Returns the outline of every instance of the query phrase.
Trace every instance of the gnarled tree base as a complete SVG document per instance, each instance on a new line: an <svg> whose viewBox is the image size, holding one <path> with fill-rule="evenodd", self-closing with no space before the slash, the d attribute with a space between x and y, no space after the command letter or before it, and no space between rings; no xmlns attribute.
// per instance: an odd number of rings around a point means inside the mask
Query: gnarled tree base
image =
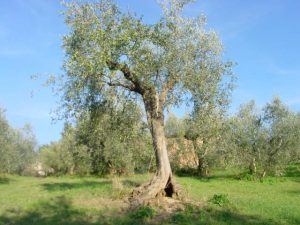
<svg viewBox="0 0 300 225"><path fill-rule="evenodd" d="M157 175L155 175L150 182L140 186L134 189L130 196L129 200L132 206L149 205L155 205L160 203L166 197L176 199L182 199L182 195L179 187L175 182L174 178L170 175L168 177L164 178L161 177Z"/></svg>

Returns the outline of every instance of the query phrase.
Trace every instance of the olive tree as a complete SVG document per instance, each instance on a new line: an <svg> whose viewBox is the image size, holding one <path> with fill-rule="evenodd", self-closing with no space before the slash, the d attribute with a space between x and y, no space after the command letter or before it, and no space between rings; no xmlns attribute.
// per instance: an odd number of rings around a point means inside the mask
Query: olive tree
<svg viewBox="0 0 300 225"><path fill-rule="evenodd" d="M35 135L34 135L31 127L28 123L22 128L12 128L5 117L4 110L0 109L0 169L0 173L6 173L10 174L11 173L24 174L29 167L34 163L36 155L35 153L36 143Z"/></svg>
<svg viewBox="0 0 300 225"><path fill-rule="evenodd" d="M279 97L274 97L272 101L266 105L263 109L263 116L262 116L267 132L267 136L265 141L264 156L263 161L264 173L275 173L280 172L283 166L285 166L291 161L291 156L294 155L293 152L298 151L300 142L300 123L299 119L296 114L289 109L288 106L283 103Z"/></svg>
<svg viewBox="0 0 300 225"><path fill-rule="evenodd" d="M135 197L141 201L146 201L161 194L176 197L177 191L168 156L164 128L164 110L168 107L181 104L184 102L193 104L196 99L200 98L204 99L209 97L215 86L225 86L227 81L223 79L224 75L230 74L232 63L223 61L222 57L223 49L216 32L205 30L205 17L201 15L194 18L184 17L183 8L191 0L167 0L161 1L163 13L159 21L153 24L148 24L134 14L121 12L117 6L110 0L100 0L95 3L69 3L65 12L65 20L69 28L69 34L65 36L63 45L66 55L64 66L63 106L70 115L76 116L79 109L91 107L95 102L112 101L117 105L121 100L133 99L144 105L148 124L152 137L152 141L156 159L156 172L150 183L143 186L135 192Z"/></svg>
<svg viewBox="0 0 300 225"><path fill-rule="evenodd" d="M267 130L264 126L261 111L257 109L256 105L254 101L249 102L241 105L239 111L236 116L230 118L229 123L231 137L230 141L232 141L236 148L230 148L235 150L234 154L236 156L235 160L237 164L242 165L249 165L249 173L255 174L257 169L256 164L257 162L261 163L261 160L263 156L265 147L266 146Z"/></svg>
<svg viewBox="0 0 300 225"><path fill-rule="evenodd" d="M257 171L257 164L262 172L261 176L265 176L266 173L277 173L290 162L293 162L293 157L297 156L297 152L299 152L300 136L300 125L299 116L293 112L276 96L270 103L268 103L260 110L256 107L254 101L241 105L239 112L228 120L228 141L232 143L229 154L235 155L235 162L240 165L249 165L249 172L254 175Z"/></svg>
<svg viewBox="0 0 300 225"><path fill-rule="evenodd" d="M77 122L75 137L77 144L86 146L90 158L92 171L91 172L95 174L122 174L131 173L136 170L141 171L149 167L150 152L149 141L150 141L149 134L144 121L142 121L142 113L139 107L133 102L128 101L121 106L121 108L113 108L107 104L99 106L97 110L94 109L92 113L84 113ZM74 156L80 154L77 152Z"/></svg>
<svg viewBox="0 0 300 225"><path fill-rule="evenodd" d="M1 144L0 151L0 173L10 173L11 169L11 165L10 154L12 146L11 147L12 139L12 132L13 132L6 118L4 113L5 111L0 108L0 146Z"/></svg>
<svg viewBox="0 0 300 225"><path fill-rule="evenodd" d="M229 102L228 100L230 91L232 90L232 86L229 86L224 89L217 86L215 86L213 92L208 98L210 100L206 103L206 98L199 98L197 103L196 103L193 111L187 120L186 118L187 129L185 137L192 141L195 151L198 157L198 174L201 176L209 176L209 167L217 164L217 160L218 156L221 156L225 146L224 144L226 140L224 138L224 128L225 113Z"/></svg>
<svg viewBox="0 0 300 225"><path fill-rule="evenodd" d="M19 174L25 174L27 173L27 169L29 169L36 159L36 153L37 141L34 133L32 128L30 124L25 124L22 128L16 129L14 129L13 138L13 152L14 158L11 160L14 162L15 166L15 172Z"/></svg>
<svg viewBox="0 0 300 225"><path fill-rule="evenodd" d="M186 129L184 122L185 122L183 117L183 119L179 118L177 118L175 114L171 113L170 113L165 123L165 134L167 138L180 138L184 137Z"/></svg>

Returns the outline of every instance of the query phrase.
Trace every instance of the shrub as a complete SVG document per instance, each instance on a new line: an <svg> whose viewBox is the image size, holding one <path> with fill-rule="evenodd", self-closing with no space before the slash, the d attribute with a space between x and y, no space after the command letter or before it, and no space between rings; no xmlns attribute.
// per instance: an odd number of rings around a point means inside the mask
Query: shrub
<svg viewBox="0 0 300 225"><path fill-rule="evenodd" d="M208 201L210 202L217 205L223 207L221 206L225 206L229 205L230 201L229 202L228 195L226 194L214 194L212 198Z"/></svg>
<svg viewBox="0 0 300 225"><path fill-rule="evenodd" d="M153 218L155 216L156 212L154 209L148 206L143 206L145 207L141 207L132 214L132 217L135 219L141 219L139 220L149 219Z"/></svg>

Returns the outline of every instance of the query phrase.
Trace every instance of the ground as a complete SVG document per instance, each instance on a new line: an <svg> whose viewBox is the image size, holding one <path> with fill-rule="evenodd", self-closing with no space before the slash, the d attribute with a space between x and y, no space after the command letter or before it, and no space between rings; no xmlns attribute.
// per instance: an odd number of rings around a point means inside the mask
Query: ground
<svg viewBox="0 0 300 225"><path fill-rule="evenodd" d="M215 171L214 176L204 179L193 177L176 177L188 199L194 200L192 204L187 203L180 211L173 211L171 215L161 215L166 212L161 208L145 207L135 210L128 210L128 204L121 200L136 186L150 179L150 175L136 175L119 178L79 177L54 177L42 178L7 176L0 178L0 225L51 225L56 224L65 225L136 224L243 224L266 224L270 225L289 224L300 224L300 172L299 167L290 167L286 177L267 177L264 181L252 180L250 176L241 177L221 171Z"/></svg>

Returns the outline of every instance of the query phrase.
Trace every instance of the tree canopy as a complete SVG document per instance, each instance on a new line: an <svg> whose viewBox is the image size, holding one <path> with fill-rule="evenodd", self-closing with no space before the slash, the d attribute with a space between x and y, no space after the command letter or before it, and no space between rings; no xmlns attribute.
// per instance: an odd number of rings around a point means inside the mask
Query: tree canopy
<svg viewBox="0 0 300 225"><path fill-rule="evenodd" d="M182 103L210 104L214 101L224 101L229 100L224 98L220 100L219 96L228 95L228 88L231 88L232 62L223 62L223 48L216 32L205 29L206 19L203 15L193 18L187 18L182 13L184 6L192 1L180 0L166 0L161 2L163 16L156 24L147 24L139 17L129 12L124 13L110 0L101 0L94 3L67 3L66 22L70 29L69 34L64 37L64 47L66 51L64 82L64 105L68 113L74 113L80 108L90 106L96 102L123 97L134 97L133 94L144 95L151 90L156 93L163 109L169 106ZM224 75L229 75L228 79L224 79Z"/></svg>

